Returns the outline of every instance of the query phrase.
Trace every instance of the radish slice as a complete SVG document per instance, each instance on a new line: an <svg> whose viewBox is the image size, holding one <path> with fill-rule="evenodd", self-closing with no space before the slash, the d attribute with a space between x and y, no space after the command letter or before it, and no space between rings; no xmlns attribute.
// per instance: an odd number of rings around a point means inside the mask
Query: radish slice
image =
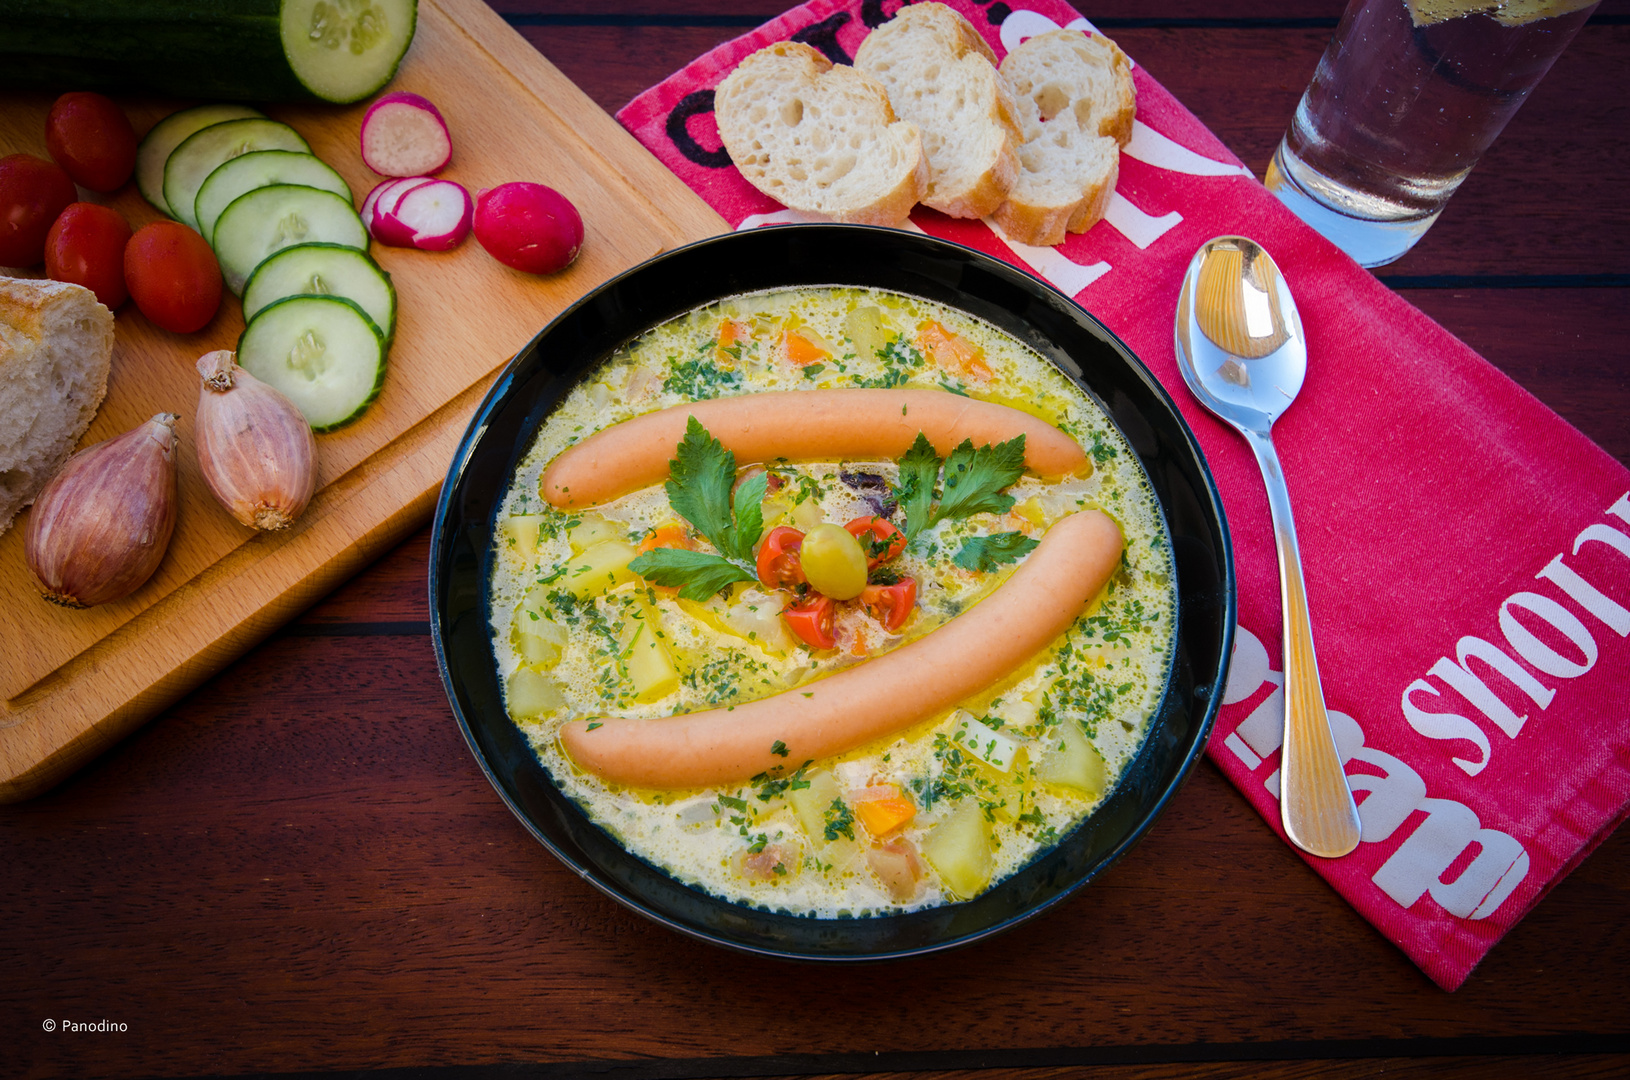
<svg viewBox="0 0 1630 1080"><path fill-rule="evenodd" d="M415 176L387 181L374 208L374 214L379 215L393 213L404 196L416 187L433 182L430 178Z"/></svg>
<svg viewBox="0 0 1630 1080"><path fill-rule="evenodd" d="M562 269L576 258L582 246L584 235L582 219L572 203L557 191L539 184L527 182L510 182L480 193L473 227L478 241L495 259L515 269L536 274L552 273Z"/></svg>
<svg viewBox="0 0 1630 1080"><path fill-rule="evenodd" d="M384 176L409 177L435 173L447 165L452 153L450 135L444 120L437 108L422 96L407 92L394 92L381 97L369 108L362 121L360 137L362 159L374 171Z"/></svg>
<svg viewBox="0 0 1630 1080"><path fill-rule="evenodd" d="M367 226L371 221L371 217L381 196L386 194L397 186L402 184L403 180L394 178L383 181L375 186L368 194L360 211L360 215Z"/></svg>
<svg viewBox="0 0 1630 1080"><path fill-rule="evenodd" d="M369 226L375 239L388 245L418 248L422 250L447 250L457 246L470 232L475 207L468 191L455 182L443 180L421 182L413 186L388 211L384 208L391 195L383 195L375 207Z"/></svg>

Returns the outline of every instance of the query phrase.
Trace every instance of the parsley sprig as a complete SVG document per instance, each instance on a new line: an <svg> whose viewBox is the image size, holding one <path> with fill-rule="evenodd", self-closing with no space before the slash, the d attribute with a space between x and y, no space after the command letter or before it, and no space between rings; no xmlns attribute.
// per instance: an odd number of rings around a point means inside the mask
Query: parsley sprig
<svg viewBox="0 0 1630 1080"><path fill-rule="evenodd" d="M911 448L899 462L900 480L899 504L905 509L907 541L940 521L970 517L982 513L1002 514L1012 507L1015 500L1003 491L1023 475L1025 438L1023 433L1003 443L975 448L970 440L965 440L942 462L926 436L919 432Z"/></svg>
<svg viewBox="0 0 1630 1080"><path fill-rule="evenodd" d="M968 538L953 558L953 562L967 570L987 573L995 570L998 566L1015 561L1027 554L1037 546L1039 542L1018 531L1012 531Z"/></svg>
<svg viewBox="0 0 1630 1080"><path fill-rule="evenodd" d="M734 453L724 448L693 415L670 463L670 477L665 486L672 508L689 522L720 554L657 547L630 562L630 569L658 585L679 588L679 597L702 602L735 582L756 580L752 566L753 548L763 531L762 506L768 476L762 472L744 481L732 500L736 469Z"/></svg>

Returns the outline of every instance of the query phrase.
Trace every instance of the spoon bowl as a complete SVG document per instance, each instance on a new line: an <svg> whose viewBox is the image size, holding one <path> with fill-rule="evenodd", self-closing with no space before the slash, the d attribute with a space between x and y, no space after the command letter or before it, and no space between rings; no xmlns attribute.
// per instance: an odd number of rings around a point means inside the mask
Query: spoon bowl
<svg viewBox="0 0 1630 1080"><path fill-rule="evenodd" d="M1185 275L1178 303L1175 331L1177 364L1188 387L1206 408L1240 432L1255 452L1266 485L1280 569L1284 633L1285 725L1280 778L1281 817L1286 833L1298 847L1319 857L1339 857L1358 847L1361 825L1329 724L1318 673L1301 562L1287 486L1271 436L1272 425L1294 402L1304 383L1308 360L1305 335L1289 288L1269 253L1248 238L1224 235L1201 245Z"/></svg>

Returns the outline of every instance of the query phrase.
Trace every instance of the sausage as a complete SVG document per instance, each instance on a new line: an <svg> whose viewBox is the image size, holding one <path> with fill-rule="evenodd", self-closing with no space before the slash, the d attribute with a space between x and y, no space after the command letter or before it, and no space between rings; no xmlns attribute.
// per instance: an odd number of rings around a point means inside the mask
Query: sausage
<svg viewBox="0 0 1630 1080"><path fill-rule="evenodd" d="M906 454L920 430L943 458L966 438L977 447L1025 435L1025 468L1040 476L1090 473L1090 462L1080 445L1056 427L1018 409L938 390L852 388L848 389L770 392L699 401L642 415L605 429L561 453L541 475L542 496L558 508L591 506L666 480L670 462L692 415L744 465L777 460L841 460L896 459Z"/></svg>
<svg viewBox="0 0 1630 1080"><path fill-rule="evenodd" d="M1099 510L1075 512L1056 523L1011 578L974 607L923 637L878 658L774 696L735 706L659 719L604 718L569 722L561 730L562 745L575 764L611 782L643 788L690 788L740 783L764 772L785 772L801 763L835 755L905 729L1010 676L1065 631L1104 585L1119 563L1124 541L1116 523ZM777 742L784 744L785 756L771 753Z"/></svg>

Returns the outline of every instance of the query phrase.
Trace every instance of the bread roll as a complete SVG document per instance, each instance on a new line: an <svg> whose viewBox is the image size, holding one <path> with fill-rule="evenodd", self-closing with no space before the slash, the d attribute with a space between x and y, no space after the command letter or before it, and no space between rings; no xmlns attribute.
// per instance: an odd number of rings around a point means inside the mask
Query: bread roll
<svg viewBox="0 0 1630 1080"><path fill-rule="evenodd" d="M0 534L58 470L88 428L106 392L114 338L114 316L89 289L71 283L0 277Z"/></svg>
<svg viewBox="0 0 1630 1080"><path fill-rule="evenodd" d="M748 56L715 91L715 115L723 143L740 173L754 186L787 207L850 223L897 225L906 218L927 187L928 167L917 127L897 120L882 85L852 68L835 66L814 48L797 42L780 42Z"/></svg>
<svg viewBox="0 0 1630 1080"><path fill-rule="evenodd" d="M944 4L929 2L901 8L897 15L867 36L856 53L855 66L884 84L895 113L920 128L930 170L929 185L923 203L955 218L982 218L999 207L1020 172L1016 148L1022 138L1015 98L995 65L995 54L975 28L961 15Z"/></svg>

